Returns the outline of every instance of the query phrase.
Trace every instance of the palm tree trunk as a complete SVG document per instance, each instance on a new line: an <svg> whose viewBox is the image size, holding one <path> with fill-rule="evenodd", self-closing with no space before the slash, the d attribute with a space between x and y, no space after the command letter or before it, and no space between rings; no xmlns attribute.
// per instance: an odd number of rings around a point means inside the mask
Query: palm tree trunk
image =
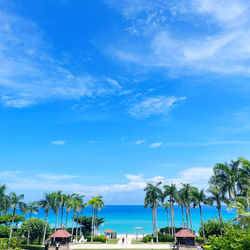
<svg viewBox="0 0 250 250"><path fill-rule="evenodd" d="M71 238L71 242L73 239L73 235L74 225L75 213L75 209L73 212L73 218L72 227L72 231L71 235L72 233Z"/></svg>
<svg viewBox="0 0 250 250"><path fill-rule="evenodd" d="M173 207L173 231L174 233L172 234L175 234L175 222L174 209L174 204L172 205Z"/></svg>
<svg viewBox="0 0 250 250"><path fill-rule="evenodd" d="M187 229L189 229L188 215L188 209L186 205L185 206L186 215Z"/></svg>
<svg viewBox="0 0 250 250"><path fill-rule="evenodd" d="M155 218L154 211L154 207L152 207L152 218L153 230L153 234L155 237Z"/></svg>
<svg viewBox="0 0 250 250"><path fill-rule="evenodd" d="M66 223L65 226L67 230L68 215L68 211L67 209L66 218Z"/></svg>
<svg viewBox="0 0 250 250"><path fill-rule="evenodd" d="M156 241L158 244L158 233L157 220L157 208L155 205L155 222L156 236Z"/></svg>
<svg viewBox="0 0 250 250"><path fill-rule="evenodd" d="M199 203L200 214L201 220L202 230L203 234L204 244L206 244L205 230L204 227L203 218L202 213L201 206Z"/></svg>
<svg viewBox="0 0 250 250"><path fill-rule="evenodd" d="M56 213L56 217L55 226L55 233L57 229L57 225L58 213Z"/></svg>
<svg viewBox="0 0 250 250"><path fill-rule="evenodd" d="M182 222L183 226L181 227L185 228L184 216L183 205L182 203L181 207L182 211L182 218L183 224Z"/></svg>
<svg viewBox="0 0 250 250"><path fill-rule="evenodd" d="M93 242L93 238L94 234L93 236L94 232L94 219L95 213L95 209L93 206L92 211L92 221L91 234L91 242Z"/></svg>
<svg viewBox="0 0 250 250"><path fill-rule="evenodd" d="M11 239L13 230L14 219L15 217L16 207L14 207L13 210L12 219L10 232L9 239Z"/></svg>
<svg viewBox="0 0 250 250"><path fill-rule="evenodd" d="M169 218L168 207L166 210L167 214L167 218L168 228L169 235L170 235L170 231Z"/></svg>
<svg viewBox="0 0 250 250"><path fill-rule="evenodd" d="M77 211L77 216L76 229L76 243L78 240L78 223L79 211Z"/></svg>
<svg viewBox="0 0 250 250"><path fill-rule="evenodd" d="M46 233L47 227L48 218L49 210L47 212L45 224L44 232L42 245L44 246L45 242Z"/></svg>
<svg viewBox="0 0 250 250"><path fill-rule="evenodd" d="M28 228L28 232L27 245L29 245L30 232L31 220L31 213L30 211L29 221Z"/></svg>
<svg viewBox="0 0 250 250"><path fill-rule="evenodd" d="M171 231L173 237L173 214L172 203L170 200L170 204L171 216Z"/></svg>
<svg viewBox="0 0 250 250"><path fill-rule="evenodd" d="M219 219L220 223L220 234L222 237L222 221L221 217L220 208L218 208Z"/></svg>
<svg viewBox="0 0 250 250"><path fill-rule="evenodd" d="M63 226L63 208L64 208L62 204L61 209L61 226L60 226L62 230Z"/></svg>
<svg viewBox="0 0 250 250"><path fill-rule="evenodd" d="M188 206L189 214L190 226L192 232L192 224L191 213L190 204Z"/></svg>

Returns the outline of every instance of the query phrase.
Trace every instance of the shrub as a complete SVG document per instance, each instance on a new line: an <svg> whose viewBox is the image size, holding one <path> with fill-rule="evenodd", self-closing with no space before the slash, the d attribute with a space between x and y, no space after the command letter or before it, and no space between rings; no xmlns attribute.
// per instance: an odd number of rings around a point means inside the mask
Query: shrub
<svg viewBox="0 0 250 250"><path fill-rule="evenodd" d="M195 240L196 242L200 243L204 243L204 241L203 237L199 236L197 236Z"/></svg>
<svg viewBox="0 0 250 250"><path fill-rule="evenodd" d="M175 237L173 236L168 235L164 236L159 236L158 238L159 242L174 242L175 241Z"/></svg>
<svg viewBox="0 0 250 250"><path fill-rule="evenodd" d="M143 240L144 243L151 242L151 240L152 238L155 243L156 241L156 237L155 237L151 235L148 235L144 237Z"/></svg>
<svg viewBox="0 0 250 250"><path fill-rule="evenodd" d="M10 228L7 226L0 225L0 238L8 238L10 233Z"/></svg>
<svg viewBox="0 0 250 250"><path fill-rule="evenodd" d="M105 243L106 241L106 237L103 235L99 235L101 236L95 236L93 237L93 241L98 242L100 242Z"/></svg>
<svg viewBox="0 0 250 250"><path fill-rule="evenodd" d="M236 229L232 227L228 227L225 231L224 235L222 236L210 236L208 240L211 246L210 250L234 250L232 249L249 250L250 248L250 235L248 232L238 229Z"/></svg>
<svg viewBox="0 0 250 250"><path fill-rule="evenodd" d="M22 249L26 249L37 250L43 250L46 248L40 245L21 245Z"/></svg>
<svg viewBox="0 0 250 250"><path fill-rule="evenodd" d="M30 241L32 244L36 241L39 245L40 244L43 237L44 231L45 223L42 219L32 218L29 220L29 219L25 222L24 222L20 231L20 233L25 235L26 239L28 235L28 231L29 221L30 221ZM48 223L46 233L46 239L50 234L50 227Z"/></svg>
<svg viewBox="0 0 250 250"><path fill-rule="evenodd" d="M14 237L13 237L9 240L8 238L4 238L0 239L0 250L13 249L21 249L20 246L20 240Z"/></svg>
<svg viewBox="0 0 250 250"><path fill-rule="evenodd" d="M205 234L206 238L207 238L212 235L220 236L220 223L218 218L216 217L212 219L214 220L210 220L210 219L205 222L204 221L204 226ZM227 227L227 223L226 222L222 222L222 232L224 232L226 227ZM203 231L201 226L199 230L199 234L202 238L203 236Z"/></svg>

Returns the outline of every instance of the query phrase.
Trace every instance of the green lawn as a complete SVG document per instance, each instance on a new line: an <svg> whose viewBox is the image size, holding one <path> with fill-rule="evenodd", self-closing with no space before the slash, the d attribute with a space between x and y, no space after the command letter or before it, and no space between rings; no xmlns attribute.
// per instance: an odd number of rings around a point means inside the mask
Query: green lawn
<svg viewBox="0 0 250 250"><path fill-rule="evenodd" d="M119 240L120 239L107 239L107 244L117 244Z"/></svg>

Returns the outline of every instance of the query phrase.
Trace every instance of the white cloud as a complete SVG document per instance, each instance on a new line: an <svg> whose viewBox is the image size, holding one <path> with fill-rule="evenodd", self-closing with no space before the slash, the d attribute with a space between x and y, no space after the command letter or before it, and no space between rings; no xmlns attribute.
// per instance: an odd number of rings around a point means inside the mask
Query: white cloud
<svg viewBox="0 0 250 250"><path fill-rule="evenodd" d="M128 32L128 36L133 40L133 46L127 45L123 47L120 45L113 49L114 54L124 61L135 63L148 67L161 67L170 69L177 73L191 73L210 72L224 74L239 74L250 75L250 35L249 31L250 19L250 2L243 0L183 0L175 1L149 0L145 1L138 0L134 1L108 1L109 5L118 10L126 19L128 23L128 30L136 30L136 32ZM182 25L183 29L181 30L175 27L176 24Z"/></svg>
<svg viewBox="0 0 250 250"><path fill-rule="evenodd" d="M137 145L141 144L147 141L145 140L138 140L134 143Z"/></svg>
<svg viewBox="0 0 250 250"><path fill-rule="evenodd" d="M35 190L43 192L48 191L62 190L64 192L71 192L84 194L86 197L90 197L94 195L102 195L109 198L111 200L115 201L118 194L124 196L130 192L138 192L138 197L142 202L144 197L143 190L149 181L155 183L161 181L162 185L175 183L179 189L182 183L189 183L199 188L208 188L208 180L213 172L212 168L202 167L194 167L179 172L172 178L168 176L157 176L150 178L145 178L143 174L136 175L134 174L129 174L125 175L127 181L123 184L114 182L106 185L85 185L78 181L79 176L67 175L58 175L51 173L43 173L29 176L25 173L18 171L8 172L10 171L0 172L0 178L6 183L9 190L18 190L23 193L27 190Z"/></svg>
<svg viewBox="0 0 250 250"><path fill-rule="evenodd" d="M154 148L161 147L163 143L161 142L154 142L156 143L152 143L150 146L150 148Z"/></svg>
<svg viewBox="0 0 250 250"><path fill-rule="evenodd" d="M89 143L92 144L100 144L102 142L94 140L90 140Z"/></svg>
<svg viewBox="0 0 250 250"><path fill-rule="evenodd" d="M64 140L59 140L55 141L50 142L55 145L62 145L66 143L66 141Z"/></svg>
<svg viewBox="0 0 250 250"><path fill-rule="evenodd" d="M45 102L49 100L65 99L68 100L74 99L78 100L84 97L91 97L102 96L116 93L120 88L118 82L110 78L92 76L85 72L77 74L71 72L64 63L53 55L53 49L47 43L43 33L35 23L26 19L3 10L0 11L0 77L0 101L6 106L21 108L26 107L41 102ZM2 1L0 4L5 4Z"/></svg>
<svg viewBox="0 0 250 250"><path fill-rule="evenodd" d="M140 102L134 104L130 107L129 112L133 117L140 118L144 118L148 117L152 115L159 115L166 114L169 112L170 108L174 106L178 101L185 100L185 97L182 97L178 98L173 96L169 97L163 96L156 96L154 97L150 97L146 98Z"/></svg>
<svg viewBox="0 0 250 250"><path fill-rule="evenodd" d="M125 177L130 181L136 182L137 181L142 181L143 179L143 174L135 175L130 174L126 174Z"/></svg>
<svg viewBox="0 0 250 250"><path fill-rule="evenodd" d="M38 177L45 180L50 181L55 181L68 180L70 179L77 178L77 176L69 175L62 175L58 174L60 175L44 174L38 174L37 177Z"/></svg>

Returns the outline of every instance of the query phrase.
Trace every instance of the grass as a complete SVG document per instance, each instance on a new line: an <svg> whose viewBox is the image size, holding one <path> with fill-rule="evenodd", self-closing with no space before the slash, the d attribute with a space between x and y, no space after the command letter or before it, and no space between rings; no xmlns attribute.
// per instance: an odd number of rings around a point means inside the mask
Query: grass
<svg viewBox="0 0 250 250"><path fill-rule="evenodd" d="M117 244L119 240L120 239L107 239L107 244Z"/></svg>

